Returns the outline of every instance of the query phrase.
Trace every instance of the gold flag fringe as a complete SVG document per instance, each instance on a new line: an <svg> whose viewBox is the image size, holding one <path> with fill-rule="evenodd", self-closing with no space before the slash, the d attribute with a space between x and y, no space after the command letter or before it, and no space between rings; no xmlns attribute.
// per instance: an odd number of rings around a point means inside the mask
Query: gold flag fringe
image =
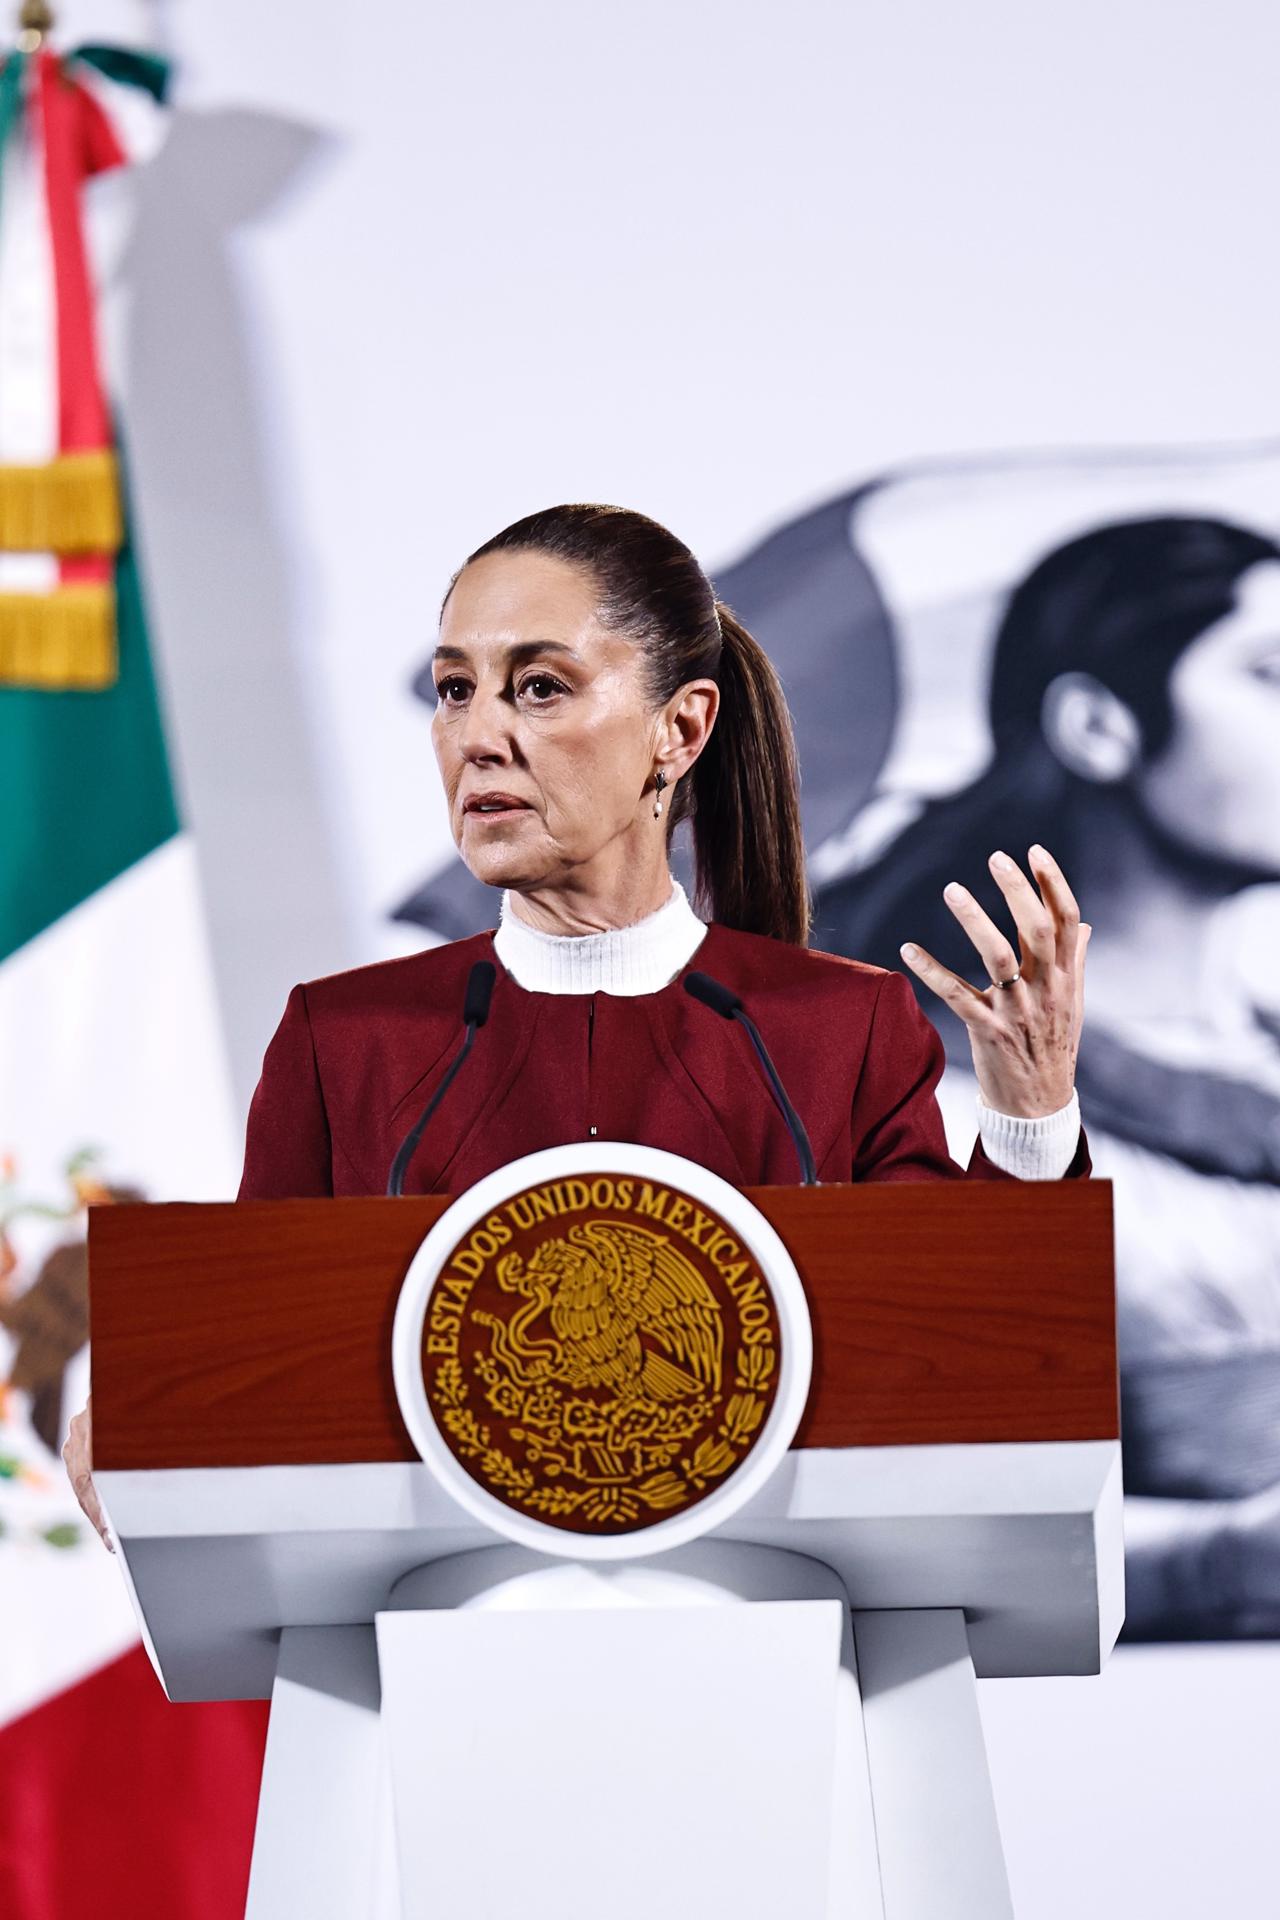
<svg viewBox="0 0 1280 1920"><path fill-rule="evenodd" d="M107 449L65 454L43 465L0 465L0 551L70 554L89 552L115 553L124 538L116 456Z"/></svg>
<svg viewBox="0 0 1280 1920"><path fill-rule="evenodd" d="M93 583L62 586L46 593L0 593L0 686L46 690L101 690L114 684L118 677L115 595L113 586Z"/></svg>

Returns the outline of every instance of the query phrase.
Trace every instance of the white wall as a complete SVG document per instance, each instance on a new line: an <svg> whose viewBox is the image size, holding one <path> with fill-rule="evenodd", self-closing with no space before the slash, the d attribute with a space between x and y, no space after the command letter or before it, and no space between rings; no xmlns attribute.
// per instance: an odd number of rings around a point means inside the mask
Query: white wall
<svg viewBox="0 0 1280 1920"><path fill-rule="evenodd" d="M1273 1920L1280 1907L1280 1875L1275 1860L1274 1828L1280 1773L1275 1733L1280 1687L1280 1646L1239 1644L1222 1646L1125 1648L1095 1680L980 1681L978 1689L1017 1920Z"/></svg>
<svg viewBox="0 0 1280 1920"><path fill-rule="evenodd" d="M212 0L146 9L81 0L61 9L68 35L147 25L168 34L183 65L175 140L138 191L136 238L121 281L134 303L119 347L153 595L205 880L241 1101L290 983L413 943L385 926L385 912L446 846L423 712L405 694L449 573L470 548L517 514L566 497L639 505L678 528L714 569L777 519L892 460L947 451L1247 437L1280 425L1280 275L1274 248L1280 14L1270 0L1080 0L1072 7L723 0L338 6L331 0ZM1280 1707L1280 1674L1270 1653L1127 1654L1101 1682L986 1689L996 1773L1023 1917L1260 1914L1276 1909L1265 1812L1280 1781L1258 1724Z"/></svg>

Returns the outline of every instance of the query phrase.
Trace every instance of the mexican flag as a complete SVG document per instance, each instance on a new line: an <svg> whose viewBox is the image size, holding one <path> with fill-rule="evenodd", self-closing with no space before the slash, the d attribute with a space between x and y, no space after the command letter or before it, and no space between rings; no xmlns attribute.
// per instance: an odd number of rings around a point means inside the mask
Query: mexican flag
<svg viewBox="0 0 1280 1920"><path fill-rule="evenodd" d="M82 1519L61 1467L60 1445L88 1390L85 1222L87 1205L229 1195L239 1159L202 924L194 849L181 821L134 549L121 441L103 380L89 208L94 177L148 156L163 135L166 69L151 57L95 46L62 57L38 42L0 62L0 1913L7 1919L238 1920L243 1911L265 1719L261 1706L171 1707L143 1655L117 1564Z"/></svg>

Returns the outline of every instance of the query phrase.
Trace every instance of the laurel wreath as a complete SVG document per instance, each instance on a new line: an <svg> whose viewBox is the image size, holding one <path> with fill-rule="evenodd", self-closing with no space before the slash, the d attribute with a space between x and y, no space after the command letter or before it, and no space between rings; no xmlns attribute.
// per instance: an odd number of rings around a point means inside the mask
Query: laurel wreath
<svg viewBox="0 0 1280 1920"><path fill-rule="evenodd" d="M701 1492L739 1463L765 1417L767 1388L777 1359L773 1348L757 1345L738 1348L732 1392L715 1433L704 1436L689 1459L680 1462L683 1473L667 1467L630 1487L609 1486L580 1489L539 1485L533 1473L492 1442L491 1431L468 1403L469 1389L459 1358L444 1359L436 1370L434 1395L441 1424L452 1437L459 1457L477 1462L479 1475L490 1488L511 1503L552 1520L578 1514L595 1524L625 1524L639 1517L643 1509L661 1513L685 1505L694 1491Z"/></svg>

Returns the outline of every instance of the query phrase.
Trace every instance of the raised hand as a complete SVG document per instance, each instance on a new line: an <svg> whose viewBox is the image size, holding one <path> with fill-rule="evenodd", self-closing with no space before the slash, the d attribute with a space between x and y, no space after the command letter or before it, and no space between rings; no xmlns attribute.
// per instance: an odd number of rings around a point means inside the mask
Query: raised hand
<svg viewBox="0 0 1280 1920"><path fill-rule="evenodd" d="M993 984L983 991L973 987L920 947L907 943L899 950L908 967L966 1024L981 1097L988 1107L1015 1117L1041 1116L1061 1109L1071 1100L1083 1010L1085 957L1091 928L1080 921L1078 904L1059 866L1047 850L1037 844L1028 855L1036 886L1003 851L991 854L989 868L1010 909L1019 937L1019 952L965 886L953 881L943 890L946 903L969 936Z"/></svg>

